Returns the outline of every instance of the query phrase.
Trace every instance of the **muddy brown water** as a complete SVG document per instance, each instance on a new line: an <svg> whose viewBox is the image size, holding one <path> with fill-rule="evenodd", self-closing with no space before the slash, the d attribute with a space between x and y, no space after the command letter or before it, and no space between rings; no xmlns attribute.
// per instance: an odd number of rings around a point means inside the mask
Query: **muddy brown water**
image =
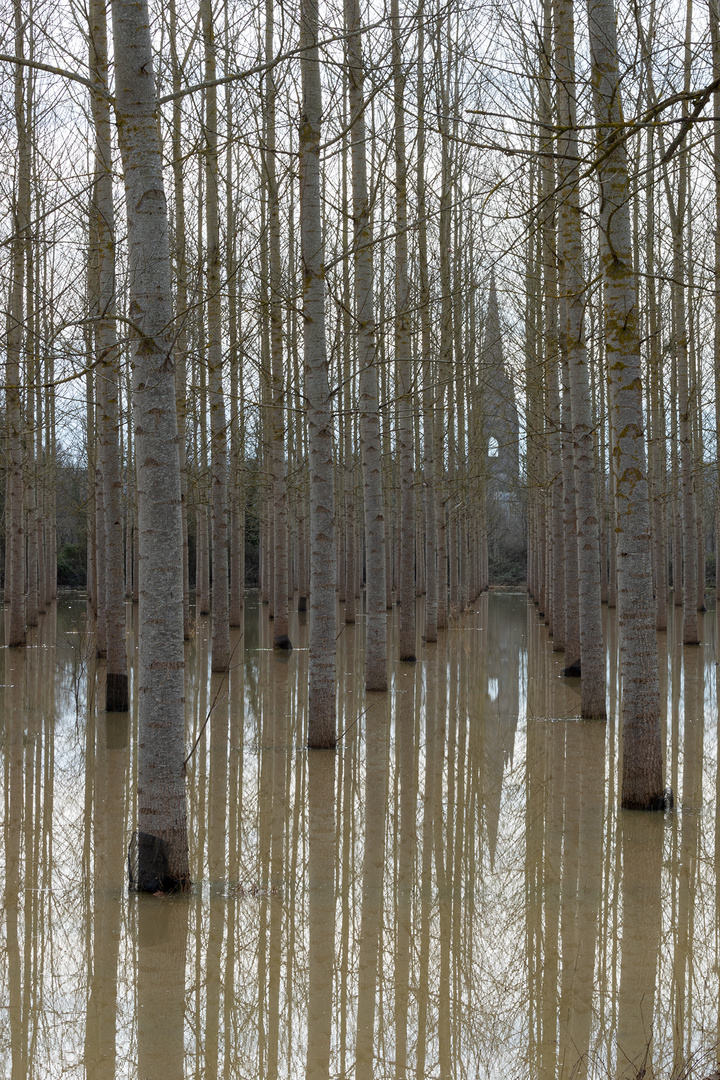
<svg viewBox="0 0 720 1080"><path fill-rule="evenodd" d="M135 819L136 736L132 716L101 712L103 676L81 598L61 597L22 650L1 649L3 830L0 854L0 1075L19 1078L287 1078L548 1078L675 1076L692 1060L697 1078L713 1073L718 1026L720 845L715 611L702 616L702 647L682 648L679 622L658 636L668 777L678 808L664 816L618 812L617 638L612 613L606 614L608 724L578 722L579 683L563 679L544 626L523 593L487 595L435 645L418 644L418 664L391 663L391 692L366 696L362 688L362 619L338 639L338 730L344 733L336 752L306 753L307 624L303 615L293 617L291 654L274 654L267 612L249 596L229 678L209 673L209 622L199 618L187 650L188 747L200 735L187 780L193 889L188 896L159 898L127 893L126 854Z"/></svg>

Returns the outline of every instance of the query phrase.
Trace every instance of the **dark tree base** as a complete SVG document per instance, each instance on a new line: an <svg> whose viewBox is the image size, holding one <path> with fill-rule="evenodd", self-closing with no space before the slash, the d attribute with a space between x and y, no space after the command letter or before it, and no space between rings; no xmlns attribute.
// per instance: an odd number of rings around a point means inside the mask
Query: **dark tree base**
<svg viewBox="0 0 720 1080"><path fill-rule="evenodd" d="M622 809L656 812L665 812L674 810L674 795L671 788L667 787L663 792L652 797L644 803L633 803L623 800L622 805Z"/></svg>
<svg viewBox="0 0 720 1080"><path fill-rule="evenodd" d="M581 668L580 663L574 663L569 665L562 670L562 675L566 677L578 678L581 677Z"/></svg>
<svg viewBox="0 0 720 1080"><path fill-rule="evenodd" d="M307 611L307 598L304 596L300 596L298 600L298 609L297 607L298 612L303 612Z"/></svg>
<svg viewBox="0 0 720 1080"><path fill-rule="evenodd" d="M274 639L274 648L281 650L291 651L293 647L290 638L286 635L281 635Z"/></svg>
<svg viewBox="0 0 720 1080"><path fill-rule="evenodd" d="M129 886L132 890L155 894L160 893L164 894L185 891L191 886L189 881L177 879L169 873L166 842L160 838L143 832L135 831L132 836L128 857Z"/></svg>
<svg viewBox="0 0 720 1080"><path fill-rule="evenodd" d="M415 655L411 655L405 656L400 657L401 662L412 663L416 663L417 659Z"/></svg>
<svg viewBox="0 0 720 1080"><path fill-rule="evenodd" d="M108 673L106 679L106 699L105 710L108 712L127 712L129 709L129 682L127 674Z"/></svg>

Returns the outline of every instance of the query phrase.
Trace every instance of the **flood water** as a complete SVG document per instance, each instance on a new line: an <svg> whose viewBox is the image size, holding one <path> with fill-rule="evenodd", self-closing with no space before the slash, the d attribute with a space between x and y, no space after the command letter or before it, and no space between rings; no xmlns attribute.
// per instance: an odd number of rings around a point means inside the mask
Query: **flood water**
<svg viewBox="0 0 720 1080"><path fill-rule="evenodd" d="M665 815L618 812L617 640L612 613L606 621L609 723L579 723L579 683L560 678L561 663L525 594L492 593L412 665L391 662L392 692L366 696L362 688L362 623L344 629L338 640L339 749L306 753L307 625L294 616L291 655L273 653L268 613L249 596L229 678L209 674L209 623L199 618L187 654L188 747L199 740L187 777L193 889L189 895L161 898L127 893L125 858L135 819L136 736L130 716L99 712L102 676L80 598L62 597L23 650L1 649L3 829L0 930L0 1073L9 1078L295 1078L531 1078L634 1076L631 1061L651 1076L676 1077L693 1057L699 1078L713 1073L718 1029L720 839L715 611L703 616L701 648L682 649L679 622L659 638L668 774L679 808Z"/></svg>

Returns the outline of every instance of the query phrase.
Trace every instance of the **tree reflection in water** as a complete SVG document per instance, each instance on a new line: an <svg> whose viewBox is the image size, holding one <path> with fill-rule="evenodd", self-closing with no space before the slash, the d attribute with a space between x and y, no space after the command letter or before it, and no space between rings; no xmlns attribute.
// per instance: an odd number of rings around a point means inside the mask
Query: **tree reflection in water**
<svg viewBox="0 0 720 1080"><path fill-rule="evenodd" d="M274 654L266 611L248 601L229 676L210 675L207 619L198 618L187 656L188 746L198 743L188 766L194 888L187 898L127 895L125 854L135 819L136 736L131 717L97 711L104 666L76 653L85 636L83 605L63 598L22 650L3 649L3 801L0 1066L7 1077L247 1077L470 1078L527 1076L537 1078L671 1076L693 1055L706 1055L703 1076L715 1067L718 1012L720 846L715 613L704 615L704 647L682 648L678 615L659 639L668 773L679 808L667 816L618 813L617 644L612 612L607 617L609 723L578 722L578 688L560 676L562 661L524 595L490 595L434 644L423 645L412 669L391 659L391 692L364 694L361 623L344 626L338 644L338 728L345 732L337 751L307 752L307 629L304 615L294 617L292 654Z"/></svg>

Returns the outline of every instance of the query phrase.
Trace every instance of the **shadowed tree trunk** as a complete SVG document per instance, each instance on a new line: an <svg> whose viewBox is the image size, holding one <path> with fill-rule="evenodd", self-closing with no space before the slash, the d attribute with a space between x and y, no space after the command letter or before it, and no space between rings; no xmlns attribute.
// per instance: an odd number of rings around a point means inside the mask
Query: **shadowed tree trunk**
<svg viewBox="0 0 720 1080"><path fill-rule="evenodd" d="M387 634L384 500L382 486L382 450L380 438L379 391L376 361L376 332L373 287L373 234L368 190L364 101L364 73L360 16L357 0L345 0L345 19L348 32L348 77L349 101L353 122L351 130L352 194L355 312L359 373L360 411L360 427L365 537L366 599L365 685L367 690L387 690Z"/></svg>
<svg viewBox="0 0 720 1080"><path fill-rule="evenodd" d="M246 515L244 482L245 434L244 376L241 359L242 324L238 298L241 290L240 269L242 263L237 224L238 213L234 189L234 148L230 135L233 129L234 117L231 84L226 84L225 101L225 114L228 143L226 162L226 227L227 239L226 256L228 299L228 332L230 383L230 470L229 483L230 565L229 622L231 627L242 626L243 618L245 578L245 537ZM226 38L228 34L229 4L226 0L224 7Z"/></svg>
<svg viewBox="0 0 720 1080"><path fill-rule="evenodd" d="M549 489L548 501L549 535L548 573L551 625L554 651L564 651L566 647L566 609L564 567L565 563L565 545L563 523L563 472L561 438L562 429L560 395L558 376L559 359L556 247L555 196L555 174L551 158L543 157L541 187L543 198L542 244L544 304L544 335L547 424L548 429L547 470ZM547 3L544 35L545 77L541 84L543 116L548 126L552 120L550 74L548 62L551 55L551 12Z"/></svg>
<svg viewBox="0 0 720 1080"><path fill-rule="evenodd" d="M107 94L108 85L107 28L105 4L92 0L90 7L90 66L97 89L91 98L95 140L95 175L93 211L96 217L96 269L98 320L95 329L96 354L99 361L98 379L102 384L102 394L98 394L97 429L98 455L101 460L102 485L103 529L105 543L104 580L97 581L98 591L105 589L105 638L107 658L106 697L105 709L109 712L123 712L129 709L126 645L122 496L122 479L120 469L118 406L119 402L119 377L116 326L114 207L113 203L110 104Z"/></svg>
<svg viewBox="0 0 720 1080"><path fill-rule="evenodd" d="M420 0L418 16L417 112L418 116L417 141L417 189L419 298L421 333L420 351L422 359L423 481L424 501L425 579L426 584L424 636L426 642L437 642L438 582L437 559L437 520L435 478L434 411L435 390L432 384L433 365L432 360L432 325L431 321L426 193L426 132L425 113L426 103L424 53L425 45L424 0Z"/></svg>
<svg viewBox="0 0 720 1080"><path fill-rule="evenodd" d="M715 435L716 447L720 447L720 84L713 95L714 113L715 117L713 136L714 162L715 216L714 272L714 380L715 402ZM713 59L713 80L720 80L720 12L718 0L709 0L710 27ZM717 569L718 555L718 540L720 536L720 453L716 453L715 528L716 576L715 593L716 599L720 599L720 574Z"/></svg>
<svg viewBox="0 0 720 1080"><path fill-rule="evenodd" d="M407 217L407 173L405 123L405 73L403 67L398 0L391 1L394 126L396 238L395 245L395 351L398 393L398 432L397 436L400 479L399 548L399 587L398 654L401 661L415 661L415 626L414 553L415 531L413 437L413 399L411 379Z"/></svg>
<svg viewBox="0 0 720 1080"><path fill-rule="evenodd" d="M266 142L264 161L267 196L269 263L270 390L272 398L270 442L272 485L272 512L274 516L273 539L273 579L270 586L273 590L273 645L281 650L293 648L289 636L288 611L288 544L285 433L285 404L283 358L283 335L281 289L280 209L278 193L276 150L276 92L274 70L270 67L265 76L265 108ZM274 49L274 0L267 0L265 7L265 46L266 62L271 65Z"/></svg>
<svg viewBox="0 0 720 1080"><path fill-rule="evenodd" d="M652 178L654 163L653 141L648 139L647 162L648 185L645 266L647 277L647 304L648 358L650 390L650 437L649 454L650 474L652 478L651 495L653 546L653 562L655 589L655 625L657 630L667 630L668 580L667 521L663 499L666 491L666 469L665 429L662 402L662 364L659 315L655 274L655 215Z"/></svg>
<svg viewBox="0 0 720 1080"><path fill-rule="evenodd" d="M183 619L185 640L190 638L188 515L188 478L186 444L187 412L187 379L188 323L186 211L182 140L182 115L181 98L175 98L172 109L172 158L174 213L174 250L176 289L176 317L175 366L182 498L183 562ZM176 0L169 0L169 28L173 93L177 94L181 87L182 74L180 60L177 53L177 33Z"/></svg>
<svg viewBox="0 0 720 1080"><path fill-rule="evenodd" d="M218 127L217 86L210 85L206 91L205 142L207 273L208 392L211 426L211 534L212 556L212 670L218 672L226 671L230 661L229 625L227 451L226 415L222 379L222 311L220 273L221 267L218 192ZM216 77L216 52L211 1L202 0L201 7L205 55L205 79L210 84Z"/></svg>
<svg viewBox="0 0 720 1080"><path fill-rule="evenodd" d="M24 293L23 289L26 239L29 227L30 175L29 139L26 122L25 69L17 63L14 73L14 106L17 135L17 177L14 202L10 294L7 334L6 371L6 404L9 451L9 493L10 497L9 560L10 582L6 584L5 594L10 600L10 612L8 646L13 647L24 645L26 640L25 617L26 570L25 565L25 524L23 458L23 430L21 388L21 356L24 333ZM23 16L19 0L15 0L13 7L14 15L16 56L24 56Z"/></svg>
<svg viewBox="0 0 720 1080"><path fill-rule="evenodd" d="M548 502L548 593L550 604L550 621L554 651L566 651L565 545L563 514L563 478L561 409L559 375L558 301L555 172L552 156L545 154L541 157L542 239L544 330L544 358L546 399ZM542 143L547 147L552 146L552 4L552 0L544 0L543 45L541 55L540 110Z"/></svg>
<svg viewBox="0 0 720 1080"><path fill-rule="evenodd" d="M560 343L562 388L560 406L561 434L563 539L564 607L565 614L564 631L565 654L566 666L563 673L573 676L580 676L580 645L578 579L578 558L576 538L576 494L573 463L573 451L571 435L571 411L565 343ZM564 310L564 304L560 304L560 311Z"/></svg>
<svg viewBox="0 0 720 1080"><path fill-rule="evenodd" d="M336 650L335 587L336 579L332 415L329 391L324 302L325 284L324 255L321 213L320 156L322 97L317 39L318 31L318 0L304 0L301 7L302 75L303 104L300 126L301 232L303 275L304 364L310 472L310 556L309 717L308 744L310 748L330 748L336 744L335 655Z"/></svg>
<svg viewBox="0 0 720 1080"><path fill-rule="evenodd" d="M679 484L673 484L679 492L673 553L673 589L675 606L683 605L683 644L699 643L697 609L697 521L693 466L692 411L694 407L694 396L691 392L689 373L686 299L687 271L684 232L688 208L689 176L688 150L684 136L679 146L676 196L672 192L662 125L658 130L658 143L663 156L660 163L666 198L672 242L672 274L671 285L673 358L676 374L673 380L672 407L677 409L677 427L679 447L679 462L676 470L677 446L673 439L673 474L679 476ZM658 103L653 81L648 43L640 29L648 96L652 105ZM690 92L689 42L685 42L685 92ZM692 5L687 7L686 38L691 33ZM683 105L683 115L688 116L689 106L686 100ZM680 554L680 535L682 539L682 558Z"/></svg>

